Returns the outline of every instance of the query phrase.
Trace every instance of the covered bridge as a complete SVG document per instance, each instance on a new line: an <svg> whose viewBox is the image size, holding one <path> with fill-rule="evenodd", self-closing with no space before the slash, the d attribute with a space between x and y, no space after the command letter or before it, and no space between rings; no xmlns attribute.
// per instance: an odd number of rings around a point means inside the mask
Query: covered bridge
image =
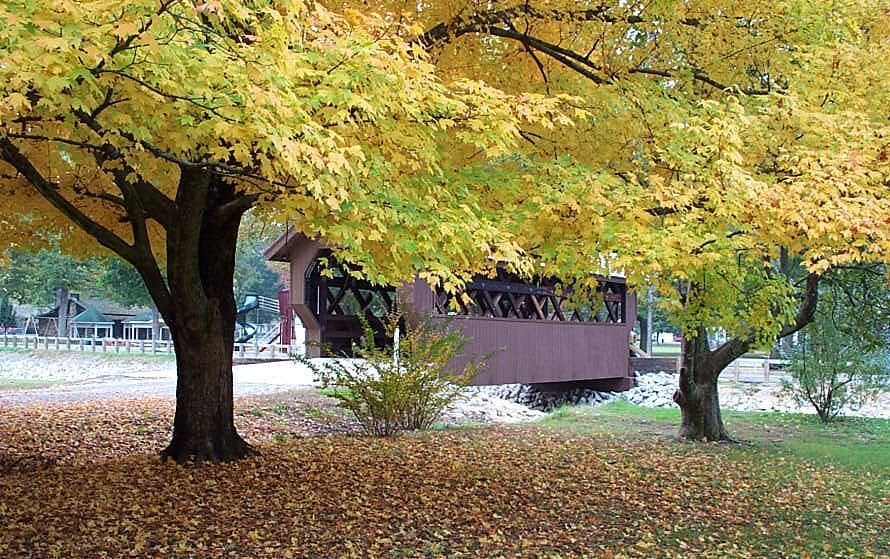
<svg viewBox="0 0 890 559"><path fill-rule="evenodd" d="M266 259L290 263L290 305L305 327L309 357L321 356L320 344L332 348L335 353L346 352L361 334L360 312L382 334L382 319L397 299L422 314L431 314L434 320L451 320L470 339L464 351L469 355L493 354L485 371L473 381L478 385L519 383L536 384L574 383L586 385L601 390L624 390L633 385L629 359L628 338L636 317L636 300L621 277L603 278L594 300L576 306L557 293L555 282L547 280L529 283L500 270L496 278L478 277L464 287L469 302L432 288L424 281L418 280L400 287L376 286L353 277L332 257L333 251L318 241L289 230L265 252ZM321 274L326 258L329 274Z"/></svg>

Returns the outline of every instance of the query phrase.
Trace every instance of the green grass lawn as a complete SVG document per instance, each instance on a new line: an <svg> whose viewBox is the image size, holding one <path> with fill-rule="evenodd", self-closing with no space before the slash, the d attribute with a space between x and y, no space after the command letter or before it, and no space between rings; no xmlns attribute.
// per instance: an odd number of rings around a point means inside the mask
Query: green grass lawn
<svg viewBox="0 0 890 559"><path fill-rule="evenodd" d="M824 466L868 469L890 473L890 419L845 418L823 425L814 414L748 413L724 410L723 416L729 432L741 442L737 448L743 451L771 452L809 460ZM675 408L646 408L633 405L623 399L599 407L564 407L554 411L543 420L544 424L554 428L605 433L616 433L644 437L674 435L680 420L680 411Z"/></svg>
<svg viewBox="0 0 890 559"><path fill-rule="evenodd" d="M342 419L334 414L306 413L302 394L239 403L236 424L263 454L231 464L184 467L161 463L155 453L168 438L172 402L133 400L111 404L44 405L37 409L0 409L0 510L0 557L68 557L435 558L790 559L890 557L890 421L856 419L824 427L807 415L726 413L726 423L741 444L707 444L676 441L672 435L680 418L676 410L638 408L621 401L597 408L562 408L536 424L448 429L377 439L349 434L314 435L307 428ZM314 392L318 407L333 403Z"/></svg>
<svg viewBox="0 0 890 559"><path fill-rule="evenodd" d="M656 356L665 357L670 356L680 356L680 344L664 344L666 345L653 344L651 356Z"/></svg>

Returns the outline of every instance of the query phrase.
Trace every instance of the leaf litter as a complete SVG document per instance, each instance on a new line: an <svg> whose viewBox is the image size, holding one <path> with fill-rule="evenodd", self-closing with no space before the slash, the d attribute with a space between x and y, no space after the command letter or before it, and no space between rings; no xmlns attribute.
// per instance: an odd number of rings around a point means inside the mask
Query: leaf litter
<svg viewBox="0 0 890 559"><path fill-rule="evenodd" d="M298 401L253 399L237 402L236 425L262 451L260 456L226 464L186 467L161 462L157 454L170 436L171 401L147 399L0 409L0 557L224 557L228 558L433 557L592 557L601 558L688 557L890 557L890 496L886 472L870 474L816 466L761 449L689 444L623 434L585 434L535 425L446 429L381 440L357 435L354 423L334 410L311 411Z"/></svg>

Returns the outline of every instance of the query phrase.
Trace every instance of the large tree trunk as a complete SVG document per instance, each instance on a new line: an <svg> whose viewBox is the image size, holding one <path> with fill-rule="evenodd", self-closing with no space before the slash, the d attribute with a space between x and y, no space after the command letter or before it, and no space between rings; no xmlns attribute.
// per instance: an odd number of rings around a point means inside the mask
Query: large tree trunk
<svg viewBox="0 0 890 559"><path fill-rule="evenodd" d="M233 289L233 272L238 229L243 211L225 211L236 198L232 187L205 172L184 170L177 204L182 215L178 224L167 231L169 307L161 310L172 335L177 357L176 409L172 442L161 454L178 462L233 460L256 452L238 435L234 425L232 358L236 311Z"/></svg>
<svg viewBox="0 0 890 559"><path fill-rule="evenodd" d="M179 462L191 460L223 461L245 456L255 451L238 436L233 420L232 353L235 318L233 283L235 245L241 216L258 201L259 195L236 191L234 185L213 173L211 165L182 161L175 200L146 180L111 143L101 144L93 152L97 166L106 170L121 195L109 195L108 202L118 207L131 227L131 236L121 236L87 214L72 201L64 197L52 179L47 179L14 142L0 134L0 159L11 165L51 204L98 242L130 263L138 270L172 334L177 356L177 402L173 439L163 454ZM158 226L166 232L166 277L159 262L151 234ZM93 115L76 110L75 115L84 125L103 136L102 128Z"/></svg>
<svg viewBox="0 0 890 559"><path fill-rule="evenodd" d="M738 340L730 340L715 350L711 350L708 343L706 331L702 328L692 337L684 336L683 355L678 388L674 395L674 399L681 409L681 424L678 435L683 438L694 440L721 441L731 440L722 419L717 382L720 373L729 363L746 352L748 344Z"/></svg>
<svg viewBox="0 0 890 559"><path fill-rule="evenodd" d="M705 327L700 327L696 331L684 333L682 363L679 378L679 385L673 397L681 410L681 424L678 435L683 438L694 440L721 441L732 441L723 423L719 402L718 379L721 372L732 362L746 353L754 342L753 336L731 338L715 349L710 348ZM778 334L778 339L798 331L812 321L817 305L820 276L811 272L806 278L799 308L793 322L785 326Z"/></svg>
<svg viewBox="0 0 890 559"><path fill-rule="evenodd" d="M233 400L232 339L234 328L234 313L224 313L219 304L212 303L197 330L178 324L174 331L173 338L177 356L177 384L173 439L161 455L179 462L194 460L226 461L239 458L253 453L253 449L238 435L234 425Z"/></svg>

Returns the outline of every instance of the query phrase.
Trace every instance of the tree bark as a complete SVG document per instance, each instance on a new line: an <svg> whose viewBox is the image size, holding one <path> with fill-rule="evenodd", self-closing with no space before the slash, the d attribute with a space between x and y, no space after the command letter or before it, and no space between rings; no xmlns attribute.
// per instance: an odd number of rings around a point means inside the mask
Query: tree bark
<svg viewBox="0 0 890 559"><path fill-rule="evenodd" d="M754 336L743 336L730 339L714 349L710 348L705 327L701 327L693 332L684 332L682 363L679 378L679 384L673 398L681 410L681 425L678 433L679 437L694 440L721 441L732 441L722 421L717 383L720 373L732 362L746 353L754 342ZM801 329L813 320L818 300L819 275L811 273L807 276L802 294L801 302L793 322L787 325L778 333L777 338L788 336Z"/></svg>
<svg viewBox="0 0 890 559"><path fill-rule="evenodd" d="M723 441L731 440L722 419L717 382L720 372L730 363L745 352L748 345L738 340L731 340L716 350L710 350L705 329L700 327L692 337L684 336L684 348L678 388L674 395L674 400L681 409L681 425L678 433L679 437L692 440Z"/></svg>
<svg viewBox="0 0 890 559"><path fill-rule="evenodd" d="M240 436L234 426L232 361L236 312L233 290L233 272L238 229L243 212L223 211L237 196L232 187L205 171L183 169L177 204L180 214L177 224L168 229L167 236L169 306L161 310L172 336L177 358L177 384L173 439L161 455L179 462L198 461L228 461L256 453Z"/></svg>
<svg viewBox="0 0 890 559"><path fill-rule="evenodd" d="M197 331L180 325L174 329L173 339L177 355L177 384L173 439L161 455L165 458L171 458L180 463L192 460L218 462L232 460L256 453L240 436L234 425L233 398L233 384L231 338L234 327L234 318L226 318L218 305L207 310L207 320Z"/></svg>
<svg viewBox="0 0 890 559"><path fill-rule="evenodd" d="M151 307L151 323L152 339L155 343L160 340L160 324L159 317L160 317L157 306L152 300Z"/></svg>

